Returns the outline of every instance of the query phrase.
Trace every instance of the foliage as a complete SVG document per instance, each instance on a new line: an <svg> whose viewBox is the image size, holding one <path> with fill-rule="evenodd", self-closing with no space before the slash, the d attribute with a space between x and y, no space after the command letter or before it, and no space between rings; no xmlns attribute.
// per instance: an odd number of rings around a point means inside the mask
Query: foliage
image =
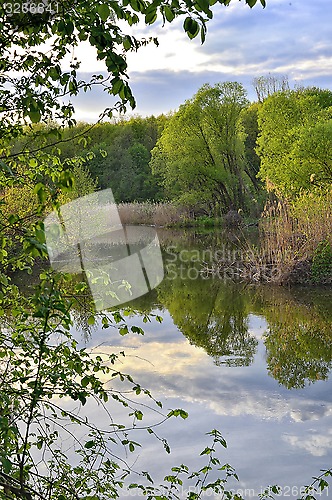
<svg viewBox="0 0 332 500"><path fill-rule="evenodd" d="M147 118L134 117L128 120L121 119L116 121L99 123L93 126L83 123L64 128L61 142L57 143L56 151L52 144L52 137L46 135L50 127L41 124L35 125L29 132L27 137L16 139L11 149L11 156L19 153L23 148L27 154L42 147L49 152L53 151L61 161L66 161L72 171L74 163L81 159L97 187L103 189L111 187L115 198L115 202L158 200L162 194L162 189L156 177L152 175L149 163L151 157L150 152L154 146L167 118L163 115L156 118L152 116ZM43 139L40 134L44 134Z"/></svg>
<svg viewBox="0 0 332 500"><path fill-rule="evenodd" d="M190 39L200 34L204 42L207 18L212 18L212 1L165 1L63 0L53 11L51 4L40 4L43 8L25 10L26 2L16 2L23 9L18 13L12 11L10 2L0 4L1 49L0 68L0 166L0 188L4 199L1 207L0 284L1 326L0 373L1 382L0 403L0 478L1 496L8 499L45 500L103 500L119 497L129 480L132 488L145 491L148 498L161 499L147 471L142 473L138 483L131 482L131 467L116 456L118 448L132 454L140 444L130 438L130 430L137 428L144 417L142 409L149 407L156 416L157 424L174 417L187 418L186 411L177 408L164 413L160 402L128 374L121 372L118 363L123 353L106 356L80 347L71 334L73 306L84 297L89 326L98 321L103 329L114 327L121 334L130 333L124 317L117 311L96 315L86 293L87 285L82 277L73 284L70 276L48 271L41 272L37 283L27 296L14 284L15 270L31 272L38 259L47 267L47 256L42 219L51 210L57 210L65 199L71 199L76 176L76 195L82 195L94 186L83 165L94 158L86 151L79 155L68 155L57 148L64 138L61 127L75 125L72 97L98 84L119 101L103 112L103 116L111 116L115 108L123 112L128 105L134 107L135 103L128 81L125 53L151 42L158 43L154 38L140 40L123 32L120 26L131 26L143 18L146 25L154 24L159 16L165 23L184 15L184 29ZM212 444L201 452L208 457L205 467L191 473L183 464L164 479L169 485L167 498L176 498L179 475L183 473L198 486L197 493L190 493L189 498L200 498L205 491L216 491L227 498L240 498L225 489L225 480L236 475L229 465L222 466L214 454L216 445L226 446L218 431L211 431ZM96 49L98 59L104 62L108 75L93 75L89 81L79 80L80 63L75 57L74 48L84 40ZM105 410L109 425L102 429L77 411L94 403ZM27 213L24 203L8 210L6 198L7 192L25 196L33 202ZM107 404L120 404L128 412L126 423L114 422ZM137 161L148 159L143 149L135 143L128 154ZM158 436L152 425L145 428L147 432L156 436L169 452L168 442ZM61 441L63 434L74 441L69 453ZM208 474L215 469L219 470L216 481L207 482ZM31 130L39 143L33 148L29 135ZM64 60L69 54L70 70L64 70ZM142 334L141 329L132 326L131 333ZM256 0L246 0L249 7L255 6ZM228 5L230 0L220 0L220 4ZM46 127L31 125L45 123Z"/></svg>
<svg viewBox="0 0 332 500"><path fill-rule="evenodd" d="M331 119L332 91L310 88L293 91L278 92L268 97L258 109L258 122L260 132L257 151L261 161L259 177L265 181L268 190L272 190L278 195L294 199L303 190L312 191L317 187L325 187L330 185L332 179L330 162L331 140Z"/></svg>
<svg viewBox="0 0 332 500"><path fill-rule="evenodd" d="M254 196L248 203L251 216L259 218L265 199L265 192L262 184L258 177L260 166L260 159L256 152L256 148L259 131L258 126L258 112L260 104L258 103L254 103L242 110L240 117L240 121L244 131L245 136L244 143L244 168L245 172L250 179L255 189ZM263 203L259 201L260 197L264 199Z"/></svg>
<svg viewBox="0 0 332 500"><path fill-rule="evenodd" d="M313 256L311 271L314 282L320 282L325 279L328 278L332 271L332 250L330 242L328 240L324 240L318 244Z"/></svg>
<svg viewBox="0 0 332 500"><path fill-rule="evenodd" d="M172 116L166 125L161 136L152 152L151 166L154 173L158 174L163 178L166 194L180 203L192 208L204 210L207 215L217 216L231 208L245 208L248 195L253 187L244 167L244 133L240 120L241 111L248 105L244 88L239 83L233 82L218 83L212 87L206 84Z"/></svg>
<svg viewBox="0 0 332 500"><path fill-rule="evenodd" d="M118 390L106 386L110 379L119 379L135 397L141 395L155 403L159 411L162 405L128 375L120 372L116 367L117 355L105 359L79 348L70 331L72 325L71 310L87 288L84 281L77 281L73 291L65 276L50 272L41 272L38 283L27 297L14 283L12 273L19 270L31 273L37 258L47 267L47 256L42 219L49 211L57 208L69 197L85 194L94 185L84 167L84 154L67 155L57 148L63 137L61 127L75 125L72 97L98 84L120 100L102 114L110 117L114 108L124 112L127 105L134 107L135 103L128 81L125 53L157 39L139 40L121 31L120 20L125 26L136 24L142 15L146 24L153 24L160 15L167 23L184 14L184 29L191 39L199 33L204 40L206 17L213 17L209 2L144 2L132 0L121 3L111 0L75 1L65 1L54 4L41 3L36 10L31 4L17 2L19 13L11 1L0 5L1 49L0 67L1 165L0 183L3 200L1 207L1 244L0 295L2 320L1 329L1 349L0 476L1 496L8 498L64 500L117 498L130 469L120 466L113 453L116 443L132 452L139 445L128 436L130 427L110 421L112 426L102 430L63 403L66 399L82 407L94 401L105 408L109 398L128 409L134 427L143 417L143 412ZM98 59L104 61L108 75L93 75L89 81L80 80L78 74L80 63L74 55L75 46L84 40L96 49ZM120 313L116 311L100 318L103 327L117 326L123 335L128 330ZM61 442L61 433L67 433L74 441L73 453L76 458L71 463ZM131 153L134 161L148 160L142 147L134 144ZM185 411L176 409L163 416L161 420L179 416L186 419ZM70 68L66 71L64 60L69 54ZM78 427L84 427L84 436L78 438ZM88 324L94 323L92 304ZM214 443L221 442L218 433L214 433ZM72 191L75 180L72 172L76 173L76 193ZM15 203L8 207L8 200Z"/></svg>

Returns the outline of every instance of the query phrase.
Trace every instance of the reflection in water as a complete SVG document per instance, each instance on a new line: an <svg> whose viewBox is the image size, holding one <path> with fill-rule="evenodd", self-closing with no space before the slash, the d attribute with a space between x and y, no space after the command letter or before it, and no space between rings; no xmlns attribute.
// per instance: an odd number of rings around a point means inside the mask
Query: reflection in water
<svg viewBox="0 0 332 500"><path fill-rule="evenodd" d="M207 244L209 249L216 249L220 244L220 235L215 235L217 242L213 239L213 234L204 234L201 241L196 233L191 233L188 239L175 233L164 231L161 240L166 245L164 259L167 275L154 294L133 302L134 307L147 311L156 305L168 310L175 324L190 343L203 348L212 357L217 365L238 366L249 366L253 361L259 341L248 330L248 319L250 313L264 316L268 325L264 337L268 373L286 388L301 388L316 381L327 379L332 367L332 290L307 290L302 289L290 290L268 286L249 286L203 277L200 273L201 264L198 260L199 255L206 256Z"/></svg>
<svg viewBox="0 0 332 500"><path fill-rule="evenodd" d="M165 409L181 407L190 412L186 423L172 421L160 431L171 443L172 456L165 456L149 434L136 438L143 446L141 454L133 457L136 469L147 470L159 481L168 471L168 467L181 463L190 463L206 443L204 433L214 428L219 428L229 444L221 459L235 467L243 483L234 486L254 488L256 494L243 495L250 500L258 497L257 493L268 484L282 484L286 491L295 491L322 468L330 468L332 460L332 379L328 380L332 364L332 290L297 289L289 290L264 286L248 286L212 279L204 279L199 275L200 263L197 256L207 249L219 249L225 242L223 235L204 234L202 239L193 231L188 238L186 234L163 231L159 238L164 247L164 260L169 273L158 288L134 301L131 306L142 312L160 314L165 318L161 325L154 321L145 324L137 314L127 317L129 325L142 326L146 335L127 335L123 337L99 324L95 326L89 339L90 347L108 354L125 351L119 369L132 375L142 386L150 389L154 397L163 401ZM78 335L91 329L83 302L76 312ZM116 421L123 422L122 407L119 411L110 404L110 411ZM144 408L144 425L149 425L154 417ZM97 420L102 418L96 408L89 416Z"/></svg>
<svg viewBox="0 0 332 500"><path fill-rule="evenodd" d="M264 342L266 347L268 371L278 382L288 388L303 388L308 384L327 379L332 367L332 295L331 290L312 291L312 294L302 290L298 290L292 293L286 290L276 289L272 290L265 290L263 296L266 302L263 312L268 322L268 328ZM330 297L329 303L325 300Z"/></svg>
<svg viewBox="0 0 332 500"><path fill-rule="evenodd" d="M220 459L235 467L242 482L234 487L250 487L256 494L243 495L249 500L258 498L258 493L268 484L279 484L295 493L304 484L308 484L312 475L332 464L332 379L329 375L332 365L332 290L295 289L288 290L266 286L246 286L199 276L200 264L198 257L206 249L219 249L225 242L222 235L205 234L201 240L197 233L179 234L165 231L159 237L164 246L164 260L169 273L158 288L134 301L131 305L140 312L161 314L165 319L161 325L154 321L145 324L138 315L127 316L129 326L136 325L145 329L145 335L118 335L114 329L103 329L101 322L91 327L85 301L90 302L83 293L74 315L78 332L77 339L82 335L96 354L126 352L117 369L132 375L142 386L148 388L156 399L163 401L165 413L171 408L182 408L190 413L186 422L172 420L160 431L173 448L171 456L164 456L161 444L151 440L150 434L130 436L142 444L142 450L131 457L136 469L149 470L156 481L162 480L172 466L183 463L199 468L201 463L192 463L206 444L204 433L219 428L229 444ZM91 420L106 428L109 424L108 415L96 407L85 406L81 411L86 411ZM109 400L108 407L114 421L126 423L122 409ZM144 407L144 426L153 425L157 416ZM114 384L105 373L104 382Z"/></svg>
<svg viewBox="0 0 332 500"><path fill-rule="evenodd" d="M195 280L182 280L180 276L172 280L166 280L159 290L158 297L161 303L170 313L174 322L183 334L192 344L204 348L209 355L213 357L217 365L224 364L231 366L247 366L252 363L257 345L257 339L248 333L248 318L249 310L248 296L244 293L244 289L240 289L234 285L226 286L221 282L199 278Z"/></svg>

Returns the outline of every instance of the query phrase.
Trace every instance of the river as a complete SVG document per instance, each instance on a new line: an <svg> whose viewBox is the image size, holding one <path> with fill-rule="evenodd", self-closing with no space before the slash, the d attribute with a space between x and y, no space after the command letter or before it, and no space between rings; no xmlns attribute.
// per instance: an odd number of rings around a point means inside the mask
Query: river
<svg viewBox="0 0 332 500"><path fill-rule="evenodd" d="M74 334L84 347L105 353L125 351L125 356L121 361L121 370L130 374L158 400L162 401L166 413L172 408L182 408L190 414L187 419L173 418L155 430L169 443L171 454L166 453L162 443L145 431L134 430L134 438L143 445L125 459L137 470L148 470L156 483L162 480L172 466L182 463L194 468L206 463L198 455L211 440L205 434L213 429L218 429L227 442L227 449L221 447L218 453L221 462L232 464L239 477L239 483L231 478L229 487L247 499L257 498L267 485L281 485L280 497L299 498L301 486L311 484L312 476L332 466L332 383L330 374L332 365L332 290L328 288L299 288L287 289L265 285L252 285L201 275L202 260L208 260L215 251L227 251L234 242L221 233L160 230L159 235L163 248L166 275L159 287L131 303L138 313L127 316L127 324L143 327L144 335L132 333L122 336L112 329L102 329L100 323L90 328L90 334L76 326ZM139 424L151 426L160 419L154 411L143 408L145 416ZM104 425L105 416L94 408L94 422ZM113 408L113 420L123 421L122 408ZM159 324L154 315L161 316L164 320ZM328 497L330 492L326 488L321 496ZM149 321L143 322L146 313L151 316ZM139 493L135 490L130 495L138 497ZM182 497L187 493L183 485Z"/></svg>

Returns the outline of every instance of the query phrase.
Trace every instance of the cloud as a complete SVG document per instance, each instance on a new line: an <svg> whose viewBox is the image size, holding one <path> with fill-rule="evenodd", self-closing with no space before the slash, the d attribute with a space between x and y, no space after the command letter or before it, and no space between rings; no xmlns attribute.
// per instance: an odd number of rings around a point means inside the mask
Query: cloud
<svg viewBox="0 0 332 500"><path fill-rule="evenodd" d="M313 431L312 431L303 438L303 436L289 435L284 436L283 439L284 441L294 447L307 452L316 457L321 457L327 455L330 451L332 447L332 431L328 430L323 434Z"/></svg>
<svg viewBox="0 0 332 500"><path fill-rule="evenodd" d="M288 74L292 84L321 86L327 88L332 88L331 82L332 62L330 47L330 19L332 15L332 4L324 0L305 2L301 0L268 0L266 9L262 9L258 4L252 10L242 2L232 2L228 8L220 5L214 7L215 16L208 24L208 34L205 44L201 45L199 39L189 40L182 28L183 20L179 19L162 27L161 23L148 27L141 25L129 29L131 34L140 37L158 36L159 48L151 44L139 49L137 53L128 53L128 73L137 102L135 113L145 115L166 113L177 108L182 103L193 95L203 83L214 83L227 80L238 81L247 88L250 99L256 99L251 82L254 77L270 73L278 75ZM76 99L79 118L92 122L106 105L110 105L111 97L95 89L91 93L87 93ZM104 70L102 62L96 60L95 51L85 44L75 49L75 53L82 62L81 71L87 74Z"/></svg>
<svg viewBox="0 0 332 500"><path fill-rule="evenodd" d="M118 350L125 350L126 354L125 358L121 358L120 370L130 374L143 386L148 387L156 397L178 399L190 403L195 403L207 409L215 415L227 417L251 417L257 420L279 423L286 421L296 424L308 422L320 421L324 418L332 419L332 400L327 400L319 396L315 397L303 396L297 392L290 392L282 388L276 389L275 381L269 377L265 376L254 366L240 369L224 367L216 367L203 349L194 347L184 338L170 338L161 343L147 333L143 341L139 336L129 336L118 343ZM104 346L102 351L113 352L114 347ZM253 332L261 333L256 324Z"/></svg>

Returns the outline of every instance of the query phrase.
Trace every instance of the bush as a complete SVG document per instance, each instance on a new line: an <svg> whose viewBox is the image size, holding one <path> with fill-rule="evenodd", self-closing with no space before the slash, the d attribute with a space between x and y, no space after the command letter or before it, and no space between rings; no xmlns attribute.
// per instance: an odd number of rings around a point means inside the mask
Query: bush
<svg viewBox="0 0 332 500"><path fill-rule="evenodd" d="M312 278L314 282L322 282L331 281L332 277L331 275L332 269L332 250L330 242L327 240L323 240L325 241L320 242L315 251L313 258L311 270Z"/></svg>

